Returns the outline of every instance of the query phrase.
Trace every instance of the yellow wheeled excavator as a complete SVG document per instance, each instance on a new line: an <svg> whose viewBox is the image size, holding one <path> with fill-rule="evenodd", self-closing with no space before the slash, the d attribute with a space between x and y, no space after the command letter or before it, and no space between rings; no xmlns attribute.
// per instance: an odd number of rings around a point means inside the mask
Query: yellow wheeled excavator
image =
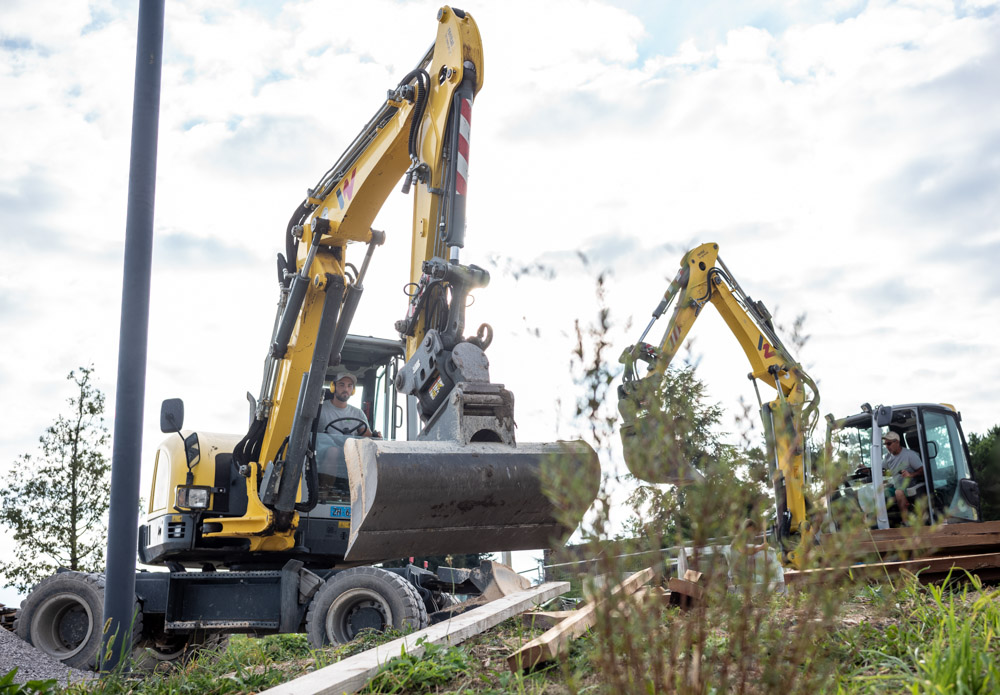
<svg viewBox="0 0 1000 695"><path fill-rule="evenodd" d="M447 603L446 592L477 593L485 580L474 571L441 569L436 575L413 567L391 570L369 565L405 557L545 548L559 539L582 517L560 516L541 488L543 465L573 465L582 484L597 493L601 472L595 451L582 442L526 443L516 441L513 394L490 379L486 350L493 332L486 323L467 338L464 313L471 292L489 283L487 270L459 262L464 240L472 104L485 79L483 50L477 25L469 13L445 6L438 12L437 38L415 68L387 92L387 98L342 155L311 189L290 218L278 262L279 302L258 397L250 397L250 428L240 436L183 430L183 405L177 398L163 402L160 428L170 435L157 451L146 519L139 532L139 558L146 564L168 566L170 573L140 572L136 582L140 642L156 659L174 659L208 635L306 631L314 645L349 640L364 628L425 627L428 613ZM93 579L63 572L42 582L23 604L18 630L22 637L72 666L93 666L100 641L100 588ZM370 227L376 215L398 182L413 198L410 274L405 285L406 311L396 325L398 341L349 334L375 250L389 236ZM386 438L354 436L367 428L354 421L320 432L319 417L326 387L345 371L355 377L368 423L380 420ZM350 260L357 245L366 250L357 266ZM406 419L406 440L394 440ZM69 629L86 623L90 630Z"/></svg>
<svg viewBox="0 0 1000 695"><path fill-rule="evenodd" d="M882 437L895 431L905 445L918 453L924 466L920 482L907 489L906 495L925 497L929 524L979 521L979 490L973 479L959 413L952 406L928 403L872 407L866 403L859 414L838 420L828 415L828 441L838 432L846 456L857 464L857 470L834 489L821 492L822 500L809 500L810 449L808 442L818 420L819 393L816 384L779 338L767 307L747 295L720 258L718 244L708 242L688 251L637 343L624 350L621 360L626 367L619 391L620 432L626 464L637 479L660 484L685 484L699 481L700 472L689 467L667 465L674 459L666 454L675 443L664 437L662 405L658 385L704 307L715 306L752 365L748 378L753 382L760 410L774 491L775 516L771 531L785 565L800 569L819 529L838 529L842 518L858 511L868 516L875 530L868 545L871 550L899 549L902 539L887 536L880 546L879 532L899 523L899 516L887 514L882 467ZM964 541L951 531L948 540L925 540L929 549L939 542L954 548L977 548L990 538L971 537ZM674 309L658 346L643 342L654 324L676 302ZM763 402L758 384L763 384L775 393L773 400ZM637 373L640 362L649 368L644 376ZM812 511L823 506L819 522Z"/></svg>

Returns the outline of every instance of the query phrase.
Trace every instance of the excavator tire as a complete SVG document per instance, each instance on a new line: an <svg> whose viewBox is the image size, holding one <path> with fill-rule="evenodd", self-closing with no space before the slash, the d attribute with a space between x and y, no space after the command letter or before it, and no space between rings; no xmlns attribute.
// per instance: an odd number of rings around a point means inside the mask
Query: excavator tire
<svg viewBox="0 0 1000 695"><path fill-rule="evenodd" d="M323 584L312 599L306 617L306 632L311 645L316 649L328 644L343 644L351 641L364 629L383 631L389 627L399 630L419 630L428 625L426 609L416 590L401 576L380 568L365 566L345 570L334 575Z"/></svg>
<svg viewBox="0 0 1000 695"><path fill-rule="evenodd" d="M163 672L175 665L185 665L195 658L217 660L227 649L229 642L229 634L195 632L186 634L176 635L159 634L155 637L146 636L137 644L134 652L133 669L149 672Z"/></svg>
<svg viewBox="0 0 1000 695"><path fill-rule="evenodd" d="M420 618L419 621L420 626L416 629L421 629L429 625L429 617L430 609L427 603L421 595L416 586L415 586L404 578L404 583L414 599L419 605Z"/></svg>
<svg viewBox="0 0 1000 695"><path fill-rule="evenodd" d="M103 632L103 615L105 584L104 575L71 571L54 574L38 583L23 602L15 626L17 635L39 650L73 668L97 670ZM133 624L133 641L137 640L142 631L142 613L136 601L135 620Z"/></svg>

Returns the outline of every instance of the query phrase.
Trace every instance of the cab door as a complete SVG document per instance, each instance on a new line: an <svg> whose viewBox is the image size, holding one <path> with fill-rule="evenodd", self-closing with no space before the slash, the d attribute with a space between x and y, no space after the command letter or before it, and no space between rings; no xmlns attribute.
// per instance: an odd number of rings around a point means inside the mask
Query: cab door
<svg viewBox="0 0 1000 695"><path fill-rule="evenodd" d="M928 491L937 510L944 510L945 520L978 521L978 487L973 480L968 461L967 447L960 427L957 412L943 408L921 408L926 460L926 471L930 476Z"/></svg>

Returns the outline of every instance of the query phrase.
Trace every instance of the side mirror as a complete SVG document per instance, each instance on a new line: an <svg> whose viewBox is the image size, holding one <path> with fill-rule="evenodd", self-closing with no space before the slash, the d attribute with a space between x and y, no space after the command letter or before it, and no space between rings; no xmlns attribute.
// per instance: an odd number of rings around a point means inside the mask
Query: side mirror
<svg viewBox="0 0 1000 695"><path fill-rule="evenodd" d="M885 406L879 405L876 409L875 413L876 423L879 427L883 427L887 426L891 423L893 411L891 406Z"/></svg>
<svg viewBox="0 0 1000 695"><path fill-rule="evenodd" d="M183 426L184 412L183 402L180 398L165 399L161 404L160 423L160 428L162 433L171 433L180 432Z"/></svg>

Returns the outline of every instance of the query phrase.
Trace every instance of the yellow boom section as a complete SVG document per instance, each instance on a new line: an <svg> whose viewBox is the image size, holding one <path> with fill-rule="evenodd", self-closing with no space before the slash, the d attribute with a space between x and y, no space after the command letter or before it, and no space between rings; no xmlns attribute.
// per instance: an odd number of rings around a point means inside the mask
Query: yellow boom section
<svg viewBox="0 0 1000 695"><path fill-rule="evenodd" d="M675 299L677 303L660 343L654 347L641 341L627 350L621 359L626 365L626 376L620 395L619 409L623 419L621 430L625 459L634 475L651 482L678 483L675 472L658 473L632 463L639 458L638 450L647 448L650 443L638 436L645 420L656 417L649 398L706 305L715 307L742 348L751 365L750 378L774 389L777 397L769 403L761 403L761 412L773 464L778 472L775 488L778 494L779 520L785 535L799 533L806 519L804 464L805 441L818 408L819 398L815 384L784 346L775 333L770 315L761 302L755 302L746 295L721 261L717 244L707 242L686 253L680 264L680 269L660 302L646 331ZM635 375L634 366L639 360L649 364L649 373L641 379ZM788 556L794 564L794 550Z"/></svg>
<svg viewBox="0 0 1000 695"><path fill-rule="evenodd" d="M373 247L382 243L384 235L370 227L389 194L405 175L415 183L409 283L419 282L424 260L444 255L440 206L442 202L449 117L455 102L455 93L469 74L473 95L481 88L484 74L482 42L472 16L445 6L439 11L436 41L421 61L399 84L338 161L311 190L289 223L289 243L285 284L276 325L276 338L265 365L265 379L257 409L261 432L256 435L259 444L243 445L257 453L247 485L250 504L246 515L218 520L221 529L211 535L250 537L252 550L292 548L297 517L290 509L289 486L295 485L295 501L300 499L299 483L301 470L276 470L270 488L258 491L261 470L280 459L300 460L304 453L306 418L300 425L297 415L311 410L297 407L301 399L320 402L307 375L326 368L316 355L337 353L337 339L342 340L350 321L352 293L358 297ZM348 272L348 247L353 241L369 245L360 274ZM416 322L417 330L408 340L407 358L423 338L422 322ZM287 489L281 493L281 480Z"/></svg>

